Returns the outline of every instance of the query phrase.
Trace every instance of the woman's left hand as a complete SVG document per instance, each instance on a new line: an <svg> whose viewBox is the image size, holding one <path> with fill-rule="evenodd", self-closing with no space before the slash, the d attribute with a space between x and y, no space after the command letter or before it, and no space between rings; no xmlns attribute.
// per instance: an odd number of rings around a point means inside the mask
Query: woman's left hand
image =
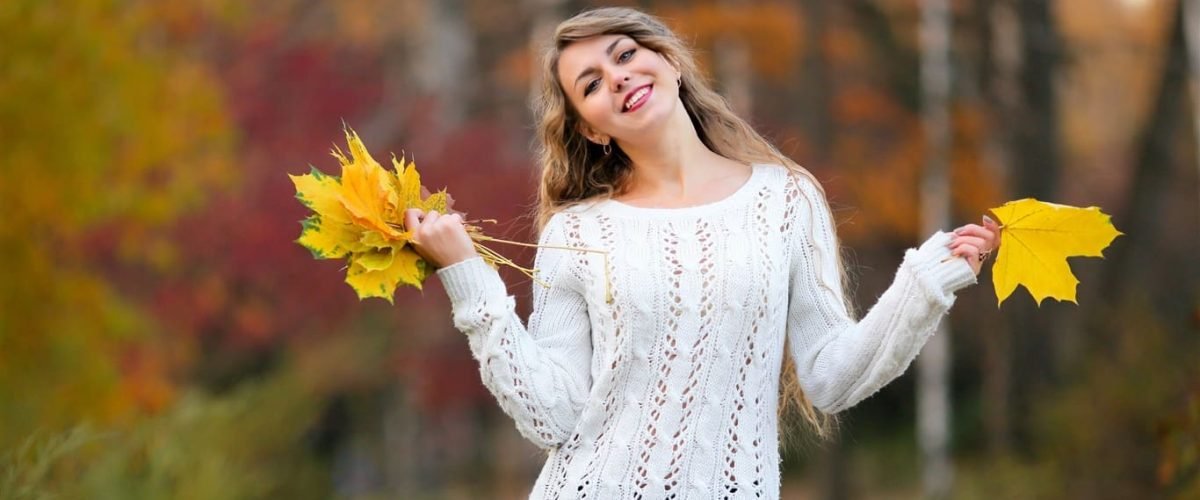
<svg viewBox="0 0 1200 500"><path fill-rule="evenodd" d="M954 237L949 246L954 256L966 258L975 274L979 274L983 262L1000 246L1000 227L986 215L983 218L983 226L969 223L954 230Z"/></svg>

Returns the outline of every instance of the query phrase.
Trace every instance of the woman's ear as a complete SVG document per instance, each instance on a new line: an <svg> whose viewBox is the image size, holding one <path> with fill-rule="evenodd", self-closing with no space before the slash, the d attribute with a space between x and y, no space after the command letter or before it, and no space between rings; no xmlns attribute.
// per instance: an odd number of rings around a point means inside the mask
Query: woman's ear
<svg viewBox="0 0 1200 500"><path fill-rule="evenodd" d="M588 125L582 121L578 121L576 126L578 132L591 142L599 145L603 145L612 140L602 134L599 134Z"/></svg>

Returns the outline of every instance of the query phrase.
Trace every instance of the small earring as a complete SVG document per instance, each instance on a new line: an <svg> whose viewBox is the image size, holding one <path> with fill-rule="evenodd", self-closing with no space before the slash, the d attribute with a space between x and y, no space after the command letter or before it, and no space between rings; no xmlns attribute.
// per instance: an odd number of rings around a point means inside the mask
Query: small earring
<svg viewBox="0 0 1200 500"><path fill-rule="evenodd" d="M609 143L606 143L602 145L602 149L605 156L607 156L611 154L611 147Z"/></svg>
<svg viewBox="0 0 1200 500"><path fill-rule="evenodd" d="M680 77L678 78L677 79L677 84L680 88L682 85L682 78Z"/></svg>

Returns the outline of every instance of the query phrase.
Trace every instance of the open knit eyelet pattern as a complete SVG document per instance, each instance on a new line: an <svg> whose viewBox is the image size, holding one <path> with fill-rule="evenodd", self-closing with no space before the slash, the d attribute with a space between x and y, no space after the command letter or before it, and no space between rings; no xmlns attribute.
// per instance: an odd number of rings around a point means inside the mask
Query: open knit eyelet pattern
<svg viewBox="0 0 1200 500"><path fill-rule="evenodd" d="M845 310L835 249L835 230L823 195L811 181L780 166L756 165L749 181L730 196L706 205L668 209L640 208L611 201L573 207L553 216L540 237L541 244L608 249L612 300L605 301L604 258L594 253L541 249L534 264L547 288L533 285L533 312L526 326L516 314L503 281L480 259L468 260L437 271L452 301L455 326L465 333L485 384L525 437L548 452L547 461L531 492L531 498L670 499L695 498L777 498L779 494L778 384L785 346L790 348L805 395L823 412L848 409L904 372L953 302L955 291L976 281L974 274L963 259L949 259L949 234L939 233L906 254L892 285L862 319L852 318Z"/></svg>

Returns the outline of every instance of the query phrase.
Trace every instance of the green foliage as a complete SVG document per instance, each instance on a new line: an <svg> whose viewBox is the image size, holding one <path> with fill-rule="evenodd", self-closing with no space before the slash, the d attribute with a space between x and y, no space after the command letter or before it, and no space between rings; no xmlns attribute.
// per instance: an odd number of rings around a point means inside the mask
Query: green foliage
<svg viewBox="0 0 1200 500"><path fill-rule="evenodd" d="M96 440L98 435L89 425L84 424L57 435L36 434L26 439L20 447L12 451L0 461L0 498L8 500L18 500L48 498L53 497L47 490L55 467L68 460L90 442Z"/></svg>
<svg viewBox="0 0 1200 500"><path fill-rule="evenodd" d="M0 500L31 500L49 498L130 499L194 499L323 498L329 489L325 471L304 446L305 433L317 416L316 399L300 388L297 382L284 374L244 384L224 397L192 393L185 395L171 410L127 430L102 432L85 423L61 433L36 435L0 459Z"/></svg>
<svg viewBox="0 0 1200 500"><path fill-rule="evenodd" d="M1200 351L1197 339L1171 333L1152 313L1148 304L1128 304L1108 314L1105 321L1113 323L1115 336L1113 345L1096 346L1072 369L1072 382L1045 389L1029 416L1033 426L1028 452L961 464L956 496L962 498L1143 498L1156 493L1168 498L1193 498L1200 489L1200 476L1194 463L1188 462L1188 453L1197 453L1200 432L1189 414L1197 399L1196 387L1200 387L1200 374L1195 363L1195 353Z"/></svg>

